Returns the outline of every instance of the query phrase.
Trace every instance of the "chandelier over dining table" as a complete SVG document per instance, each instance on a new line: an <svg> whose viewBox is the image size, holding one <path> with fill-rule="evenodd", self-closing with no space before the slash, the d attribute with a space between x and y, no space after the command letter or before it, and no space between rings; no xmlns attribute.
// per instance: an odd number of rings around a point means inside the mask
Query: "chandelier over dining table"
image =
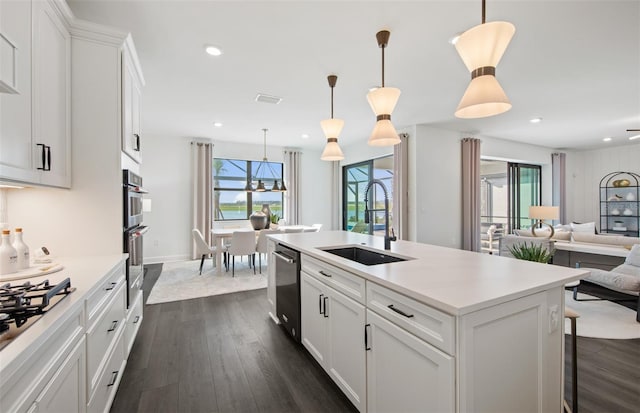
<svg viewBox="0 0 640 413"><path fill-rule="evenodd" d="M257 186L254 188L251 178L248 178L247 183L245 187L245 191L250 192L264 192L268 191L275 192L284 192L287 190L283 178L281 181L281 185L279 185L279 175L277 175L268 160L266 154L266 134L268 130L267 128L263 128L263 143L264 153L263 158L260 162L253 177L258 180ZM273 180L273 185L269 190L265 185L265 180Z"/></svg>

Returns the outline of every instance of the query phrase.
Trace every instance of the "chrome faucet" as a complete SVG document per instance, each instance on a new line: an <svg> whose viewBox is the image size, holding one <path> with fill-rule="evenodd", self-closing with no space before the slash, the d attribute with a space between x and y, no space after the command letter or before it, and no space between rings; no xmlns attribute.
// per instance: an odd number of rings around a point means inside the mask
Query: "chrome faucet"
<svg viewBox="0 0 640 413"><path fill-rule="evenodd" d="M396 237L393 229L389 227L389 201L387 188L385 186L381 181L377 179L372 179L368 184L366 188L364 193L365 197L364 200L365 204L364 219L365 224L369 224L370 220L369 213L376 210L368 210L368 202L367 195L370 189L374 184L378 184L383 190L384 194L384 203L385 223L384 250L390 250L390 245L391 241L396 241Z"/></svg>

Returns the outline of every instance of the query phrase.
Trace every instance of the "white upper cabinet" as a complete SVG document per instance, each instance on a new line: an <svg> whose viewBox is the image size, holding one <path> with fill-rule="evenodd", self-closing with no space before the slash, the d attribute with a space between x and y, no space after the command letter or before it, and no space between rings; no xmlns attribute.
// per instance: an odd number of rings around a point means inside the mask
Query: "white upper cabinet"
<svg viewBox="0 0 640 413"><path fill-rule="evenodd" d="M138 75L131 53L133 53L130 47L123 48L122 69L122 150L135 161L141 163L141 147L142 143L140 119L141 99L141 80Z"/></svg>
<svg viewBox="0 0 640 413"><path fill-rule="evenodd" d="M33 133L35 164L41 175L40 183L53 186L70 187L71 174L70 153L70 34L50 3L46 1L33 1L33 8L33 105Z"/></svg>
<svg viewBox="0 0 640 413"><path fill-rule="evenodd" d="M0 33L16 45L16 72L15 87L19 93L14 94L0 93L0 179L5 178L25 182L38 182L39 174L33 164L32 155L31 97L32 93L31 80L31 12L32 6L30 2L12 1L0 1ZM2 53L2 65L4 68L6 55Z"/></svg>
<svg viewBox="0 0 640 413"><path fill-rule="evenodd" d="M16 94L0 93L0 180L9 180L23 183L63 187L69 188L71 183L70 132L70 33L55 3L47 0L0 2L0 30L5 38L10 39L15 46L16 66L15 82ZM5 53L2 49L3 60L0 66L4 66Z"/></svg>

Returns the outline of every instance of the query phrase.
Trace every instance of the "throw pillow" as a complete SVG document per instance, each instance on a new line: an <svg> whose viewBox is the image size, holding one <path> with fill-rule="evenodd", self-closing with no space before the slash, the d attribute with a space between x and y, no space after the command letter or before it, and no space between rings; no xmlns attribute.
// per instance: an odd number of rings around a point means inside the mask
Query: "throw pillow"
<svg viewBox="0 0 640 413"><path fill-rule="evenodd" d="M595 222L581 223L583 224L573 223L573 221L570 225L573 232L587 232L593 234L595 234Z"/></svg>
<svg viewBox="0 0 640 413"><path fill-rule="evenodd" d="M556 230L555 230L554 234L551 239L566 241L570 241L572 233L570 231Z"/></svg>
<svg viewBox="0 0 640 413"><path fill-rule="evenodd" d="M626 259L625 258L625 263L628 264L638 267L640 267L640 244L635 244L630 251L630 252Z"/></svg>

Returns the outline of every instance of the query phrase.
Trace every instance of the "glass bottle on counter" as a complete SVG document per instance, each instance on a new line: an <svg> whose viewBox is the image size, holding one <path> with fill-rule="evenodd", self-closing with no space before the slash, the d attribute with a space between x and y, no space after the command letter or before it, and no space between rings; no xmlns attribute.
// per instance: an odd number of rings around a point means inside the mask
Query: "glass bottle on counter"
<svg viewBox="0 0 640 413"><path fill-rule="evenodd" d="M15 232L13 246L17 250L18 261L17 265L19 270L25 269L29 268L30 264L30 255L28 246L24 243L23 239L23 235L22 228L15 228Z"/></svg>
<svg viewBox="0 0 640 413"><path fill-rule="evenodd" d="M0 247L0 275L8 274L13 273L18 271L18 255L16 249L11 245L10 238L10 230L2 230L1 240Z"/></svg>

